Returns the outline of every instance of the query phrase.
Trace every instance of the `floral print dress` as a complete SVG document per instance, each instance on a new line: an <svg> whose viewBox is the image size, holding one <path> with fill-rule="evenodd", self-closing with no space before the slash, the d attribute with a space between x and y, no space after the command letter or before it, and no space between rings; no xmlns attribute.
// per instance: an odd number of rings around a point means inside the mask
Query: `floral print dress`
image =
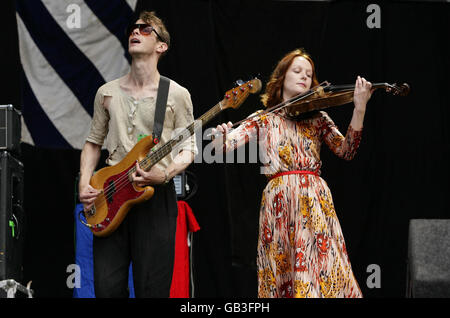
<svg viewBox="0 0 450 318"><path fill-rule="evenodd" d="M257 265L258 271L258 296L262 298L273 297L362 297L361 291L353 274L341 228L336 213L331 194L326 182L320 176L320 148L324 141L337 156L350 161L354 156L361 140L361 131L356 131L349 125L345 138L339 131L327 113L322 111L308 119L297 121L286 118L280 110L278 113L259 115L248 120L227 135L224 147L226 151L232 150L252 140L258 140L259 146L263 153L265 162L262 172L269 177L269 181L263 192L260 211ZM303 170L315 172L317 174L288 174L273 178L276 173Z"/></svg>

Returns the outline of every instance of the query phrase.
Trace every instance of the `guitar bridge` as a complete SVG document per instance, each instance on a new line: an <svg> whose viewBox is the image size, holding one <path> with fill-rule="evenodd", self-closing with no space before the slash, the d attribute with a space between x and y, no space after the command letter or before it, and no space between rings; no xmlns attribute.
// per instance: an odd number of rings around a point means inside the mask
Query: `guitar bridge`
<svg viewBox="0 0 450 318"><path fill-rule="evenodd" d="M107 202L111 204L113 200L114 195L116 191L114 180L110 180L108 184L109 192L108 190L108 195L106 195L106 198Z"/></svg>
<svg viewBox="0 0 450 318"><path fill-rule="evenodd" d="M90 217L94 216L96 212L95 210L95 206L90 209L91 210L85 211L85 213L86 217Z"/></svg>

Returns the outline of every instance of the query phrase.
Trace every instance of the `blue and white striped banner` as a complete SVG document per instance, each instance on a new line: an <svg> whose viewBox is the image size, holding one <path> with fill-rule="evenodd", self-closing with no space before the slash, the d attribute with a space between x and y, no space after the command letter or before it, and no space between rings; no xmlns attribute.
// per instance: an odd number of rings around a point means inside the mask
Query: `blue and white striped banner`
<svg viewBox="0 0 450 318"><path fill-rule="evenodd" d="M130 58L127 52L127 40L124 33L127 25L134 12L137 0L16 0L16 7L20 57L23 71L22 78L22 141L39 147L54 148L70 148L81 149L88 133L93 112L93 103L96 91L104 83L124 75L129 71Z"/></svg>

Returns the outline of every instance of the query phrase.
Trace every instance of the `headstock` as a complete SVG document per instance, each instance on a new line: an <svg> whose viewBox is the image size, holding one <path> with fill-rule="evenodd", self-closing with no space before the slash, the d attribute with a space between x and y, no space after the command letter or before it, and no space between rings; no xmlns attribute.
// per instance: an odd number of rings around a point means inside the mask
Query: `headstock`
<svg viewBox="0 0 450 318"><path fill-rule="evenodd" d="M257 78L255 78L244 83L241 79L236 82L238 86L237 86L232 89L228 90L225 94L223 99L221 102L221 109L232 108L237 109L245 100L249 95L249 94L253 94L259 92L262 86L261 81Z"/></svg>
<svg viewBox="0 0 450 318"><path fill-rule="evenodd" d="M410 86L406 83L400 84L402 85L397 85L396 83L392 84L387 84L386 82L385 87L386 92L389 92L393 94L393 95L406 96L410 91Z"/></svg>

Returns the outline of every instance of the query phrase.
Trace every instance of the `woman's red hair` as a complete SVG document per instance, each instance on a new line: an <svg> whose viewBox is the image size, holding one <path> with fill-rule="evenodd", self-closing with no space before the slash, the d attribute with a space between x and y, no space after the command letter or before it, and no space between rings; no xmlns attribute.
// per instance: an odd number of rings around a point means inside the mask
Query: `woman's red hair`
<svg viewBox="0 0 450 318"><path fill-rule="evenodd" d="M316 74L314 63L311 58L309 54L303 49L296 49L286 54L280 61L279 61L272 74L269 81L266 86L265 93L261 97L262 104L266 107L270 107L278 104L282 102L282 98L283 84L285 79L285 75L287 71L296 57L300 56L308 60L312 67L312 80L311 87L319 85Z"/></svg>

